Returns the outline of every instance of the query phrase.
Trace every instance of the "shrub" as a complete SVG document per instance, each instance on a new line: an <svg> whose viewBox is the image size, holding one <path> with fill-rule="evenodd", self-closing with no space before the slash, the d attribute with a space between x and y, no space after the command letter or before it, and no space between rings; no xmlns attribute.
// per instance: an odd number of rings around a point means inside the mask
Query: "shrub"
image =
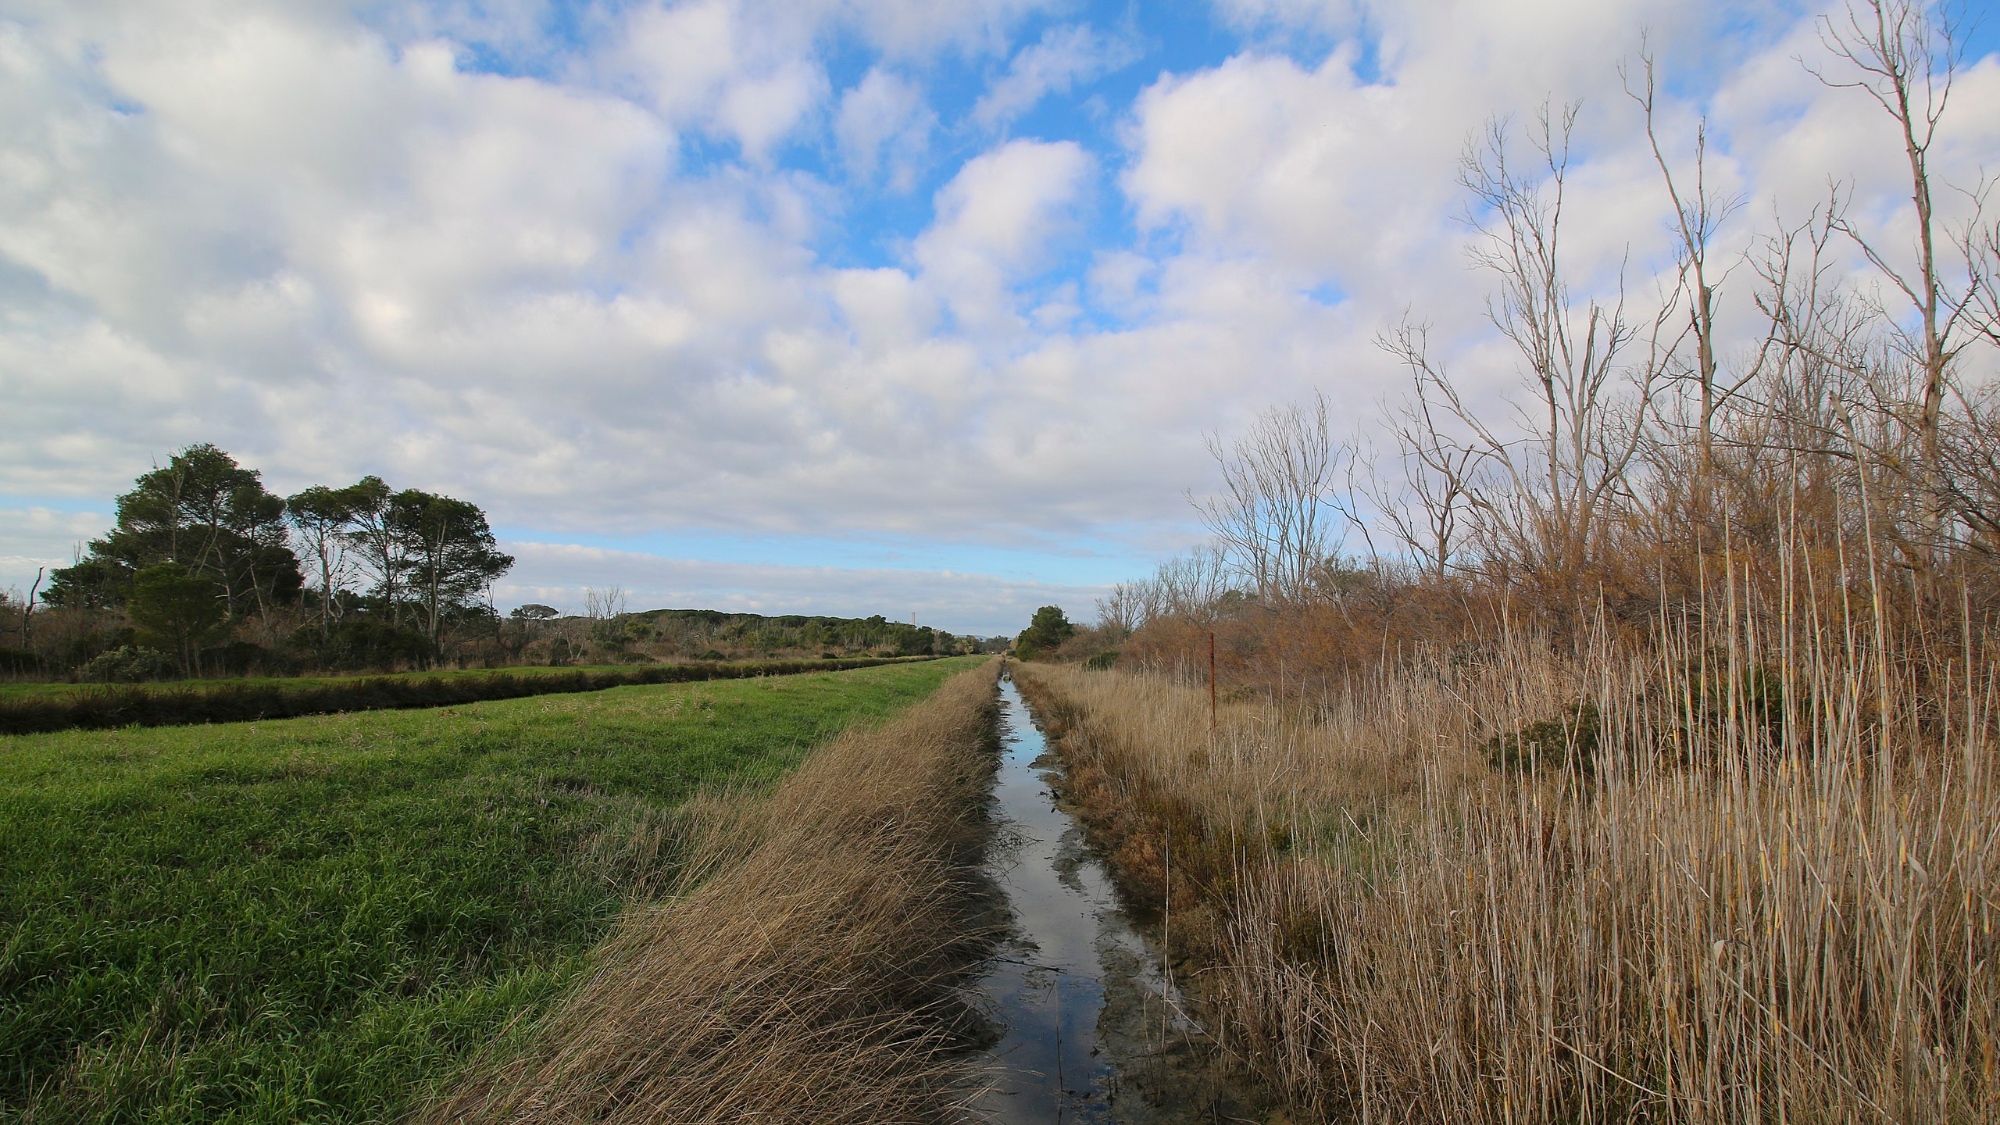
<svg viewBox="0 0 2000 1125"><path fill-rule="evenodd" d="M1595 702L1586 700L1571 703L1555 717L1531 723L1510 734L1496 735L1480 748L1494 768L1513 771L1561 770L1573 764L1583 774L1591 774L1600 738L1600 716Z"/></svg>
<svg viewBox="0 0 2000 1125"><path fill-rule="evenodd" d="M127 645L101 654L88 661L79 670L79 675L86 681L109 683L133 683L176 678L180 672L177 662L171 657L154 649Z"/></svg>

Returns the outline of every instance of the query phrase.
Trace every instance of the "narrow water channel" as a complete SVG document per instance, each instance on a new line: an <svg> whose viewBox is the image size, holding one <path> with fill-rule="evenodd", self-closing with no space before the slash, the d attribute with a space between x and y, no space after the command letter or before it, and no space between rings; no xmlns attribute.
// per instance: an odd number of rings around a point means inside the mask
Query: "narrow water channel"
<svg viewBox="0 0 2000 1125"><path fill-rule="evenodd" d="M1109 874L1087 846L1082 828L1054 797L1061 768L1010 678L1001 680L1003 749L992 802L1001 840L989 862L989 874L1007 898L1013 924L984 975L973 985L973 999L1003 1031L988 1060L988 1088L973 1108L994 1123L1170 1123L1250 1120L1210 1073L1194 1027L1184 1018L1159 955L1121 912Z"/></svg>

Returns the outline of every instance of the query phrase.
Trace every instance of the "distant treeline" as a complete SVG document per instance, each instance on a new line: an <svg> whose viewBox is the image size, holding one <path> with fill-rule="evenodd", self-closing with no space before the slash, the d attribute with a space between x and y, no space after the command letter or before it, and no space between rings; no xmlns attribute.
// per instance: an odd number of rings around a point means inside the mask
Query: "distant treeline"
<svg viewBox="0 0 2000 1125"><path fill-rule="evenodd" d="M834 656L856 653L899 656L938 655L1000 651L1006 639L959 636L931 627L886 620L882 615L860 618L795 615L768 616L697 609L664 609L626 613L618 610L615 594L609 607L594 599L600 617L588 618L584 635L597 649L614 657L721 659L788 654ZM517 616L556 612L546 607L530 605L516 611Z"/></svg>
<svg viewBox="0 0 2000 1125"><path fill-rule="evenodd" d="M30 589L27 601L0 593L0 675L54 676L101 683L129 683L190 677L518 665L641 664L662 661L937 655L982 651L979 640L877 616L861 619L672 610L626 613L620 590L590 590L579 616L531 603L503 617L492 601L491 586L514 562L499 550L484 511L471 502L414 489L396 489L374 475L345 486L314 486L285 497L266 490L259 473L212 444L182 448L116 498L115 526Z"/></svg>
<svg viewBox="0 0 2000 1125"><path fill-rule="evenodd" d="M523 675L503 672L461 676L372 677L328 683L206 683L173 687L109 686L69 694L0 701L0 736L66 730L251 721L369 710L423 708L538 695L588 692L629 685L674 683L846 670L896 662L892 657L858 658L643 666L617 670L579 670Z"/></svg>

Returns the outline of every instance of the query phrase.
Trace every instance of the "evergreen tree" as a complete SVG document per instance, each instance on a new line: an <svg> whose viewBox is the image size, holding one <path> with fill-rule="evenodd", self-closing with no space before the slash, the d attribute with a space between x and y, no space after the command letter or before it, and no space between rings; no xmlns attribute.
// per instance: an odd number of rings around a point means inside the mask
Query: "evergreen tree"
<svg viewBox="0 0 2000 1125"><path fill-rule="evenodd" d="M90 542L89 554L72 567L55 570L46 600L55 605L111 607L123 605L132 593L137 571L169 562L218 587L226 615L236 617L296 599L303 579L288 540L284 501L263 488L259 472L241 467L227 452L205 442L174 453L167 465L138 477L132 490L116 499L116 524L104 539Z"/></svg>
<svg viewBox="0 0 2000 1125"><path fill-rule="evenodd" d="M1057 606L1043 606L1035 612L1029 627L1016 638L1016 652L1023 660L1032 659L1039 653L1057 648L1074 634L1076 628L1067 619L1062 609Z"/></svg>

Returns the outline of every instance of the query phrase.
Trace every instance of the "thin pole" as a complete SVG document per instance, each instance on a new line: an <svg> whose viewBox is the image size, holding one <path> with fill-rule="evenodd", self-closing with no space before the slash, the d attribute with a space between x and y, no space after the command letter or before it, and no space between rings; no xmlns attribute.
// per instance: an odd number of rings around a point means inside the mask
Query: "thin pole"
<svg viewBox="0 0 2000 1125"><path fill-rule="evenodd" d="M1215 635L1212 629L1208 635L1208 651L1210 700L1211 736L1215 735L1216 725L1216 668Z"/></svg>
<svg viewBox="0 0 2000 1125"><path fill-rule="evenodd" d="M30 631L30 620L34 610L35 600L46 569L38 567L37 574L23 608L21 624L21 638L20 647L24 650L29 649Z"/></svg>

